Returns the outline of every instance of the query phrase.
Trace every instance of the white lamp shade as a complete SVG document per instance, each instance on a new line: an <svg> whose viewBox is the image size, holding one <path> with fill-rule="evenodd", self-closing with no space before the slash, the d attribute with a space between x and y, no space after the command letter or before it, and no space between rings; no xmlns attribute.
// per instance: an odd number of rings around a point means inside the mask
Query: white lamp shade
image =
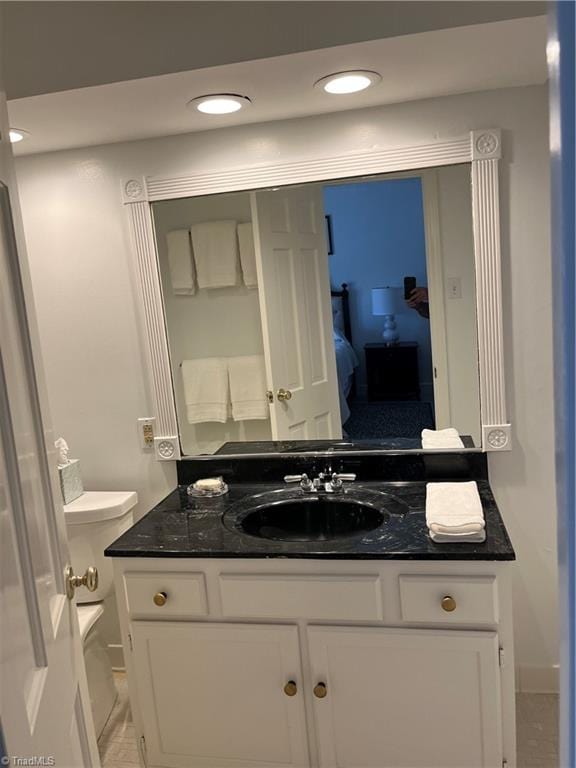
<svg viewBox="0 0 576 768"><path fill-rule="evenodd" d="M392 287L381 287L372 289L372 314L376 316L394 315L402 310L400 299L400 289Z"/></svg>

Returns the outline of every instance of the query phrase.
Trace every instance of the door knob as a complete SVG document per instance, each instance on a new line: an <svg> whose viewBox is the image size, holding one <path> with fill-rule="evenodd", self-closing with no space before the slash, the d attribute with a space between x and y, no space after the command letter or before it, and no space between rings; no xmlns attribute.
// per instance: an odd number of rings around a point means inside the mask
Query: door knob
<svg viewBox="0 0 576 768"><path fill-rule="evenodd" d="M73 599L76 587L84 586L91 592L95 592L98 587L98 572L96 567L91 566L87 568L83 576L79 576L75 575L72 566L68 565L65 570L65 576L66 594L69 600Z"/></svg>
<svg viewBox="0 0 576 768"><path fill-rule="evenodd" d="M326 683L320 682L314 687L313 692L316 697L321 699L327 697L327 688Z"/></svg>
<svg viewBox="0 0 576 768"><path fill-rule="evenodd" d="M289 390L283 388L279 388L277 392L277 399L280 401L286 401L290 400L292 396L292 392Z"/></svg>
<svg viewBox="0 0 576 768"><path fill-rule="evenodd" d="M295 681L291 680L289 681L288 681L284 687L284 691L287 696L291 697L296 695L297 693L297 685Z"/></svg>

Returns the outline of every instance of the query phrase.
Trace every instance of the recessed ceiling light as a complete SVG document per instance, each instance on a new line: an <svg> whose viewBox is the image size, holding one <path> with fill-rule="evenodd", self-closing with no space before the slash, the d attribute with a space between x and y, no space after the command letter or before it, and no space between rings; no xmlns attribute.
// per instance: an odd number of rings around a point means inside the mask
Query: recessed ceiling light
<svg viewBox="0 0 576 768"><path fill-rule="evenodd" d="M315 87L320 88L330 94L338 95L354 93L364 90L377 83L383 78L377 73L372 71L362 70L356 70L337 73L322 78L315 83Z"/></svg>
<svg viewBox="0 0 576 768"><path fill-rule="evenodd" d="M217 115L221 115L233 113L238 111L244 107L248 106L252 103L249 98L238 94L211 94L192 99L187 106L192 106L199 111L206 114Z"/></svg>
<svg viewBox="0 0 576 768"><path fill-rule="evenodd" d="M29 136L28 132L21 129L9 129L9 138L11 143L17 143L23 140Z"/></svg>

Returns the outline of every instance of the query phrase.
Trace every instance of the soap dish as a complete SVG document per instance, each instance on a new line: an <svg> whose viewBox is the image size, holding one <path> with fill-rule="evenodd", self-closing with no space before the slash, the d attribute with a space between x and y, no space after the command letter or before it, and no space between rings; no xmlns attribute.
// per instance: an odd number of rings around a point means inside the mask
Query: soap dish
<svg viewBox="0 0 576 768"><path fill-rule="evenodd" d="M187 491L187 495L197 498L213 498L222 496L229 492L228 486L224 481L222 477L202 479L188 486Z"/></svg>

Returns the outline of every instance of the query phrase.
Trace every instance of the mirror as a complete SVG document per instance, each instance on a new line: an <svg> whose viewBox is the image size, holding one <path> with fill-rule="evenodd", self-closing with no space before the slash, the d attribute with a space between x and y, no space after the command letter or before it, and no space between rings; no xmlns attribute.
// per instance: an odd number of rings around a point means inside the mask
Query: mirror
<svg viewBox="0 0 576 768"><path fill-rule="evenodd" d="M456 429L464 449L481 446L481 431L475 277L470 163L427 170L153 202L152 208L181 447L184 455L253 453L326 449L326 440L337 441L333 449L421 450L433 446L422 440L423 430Z"/></svg>

